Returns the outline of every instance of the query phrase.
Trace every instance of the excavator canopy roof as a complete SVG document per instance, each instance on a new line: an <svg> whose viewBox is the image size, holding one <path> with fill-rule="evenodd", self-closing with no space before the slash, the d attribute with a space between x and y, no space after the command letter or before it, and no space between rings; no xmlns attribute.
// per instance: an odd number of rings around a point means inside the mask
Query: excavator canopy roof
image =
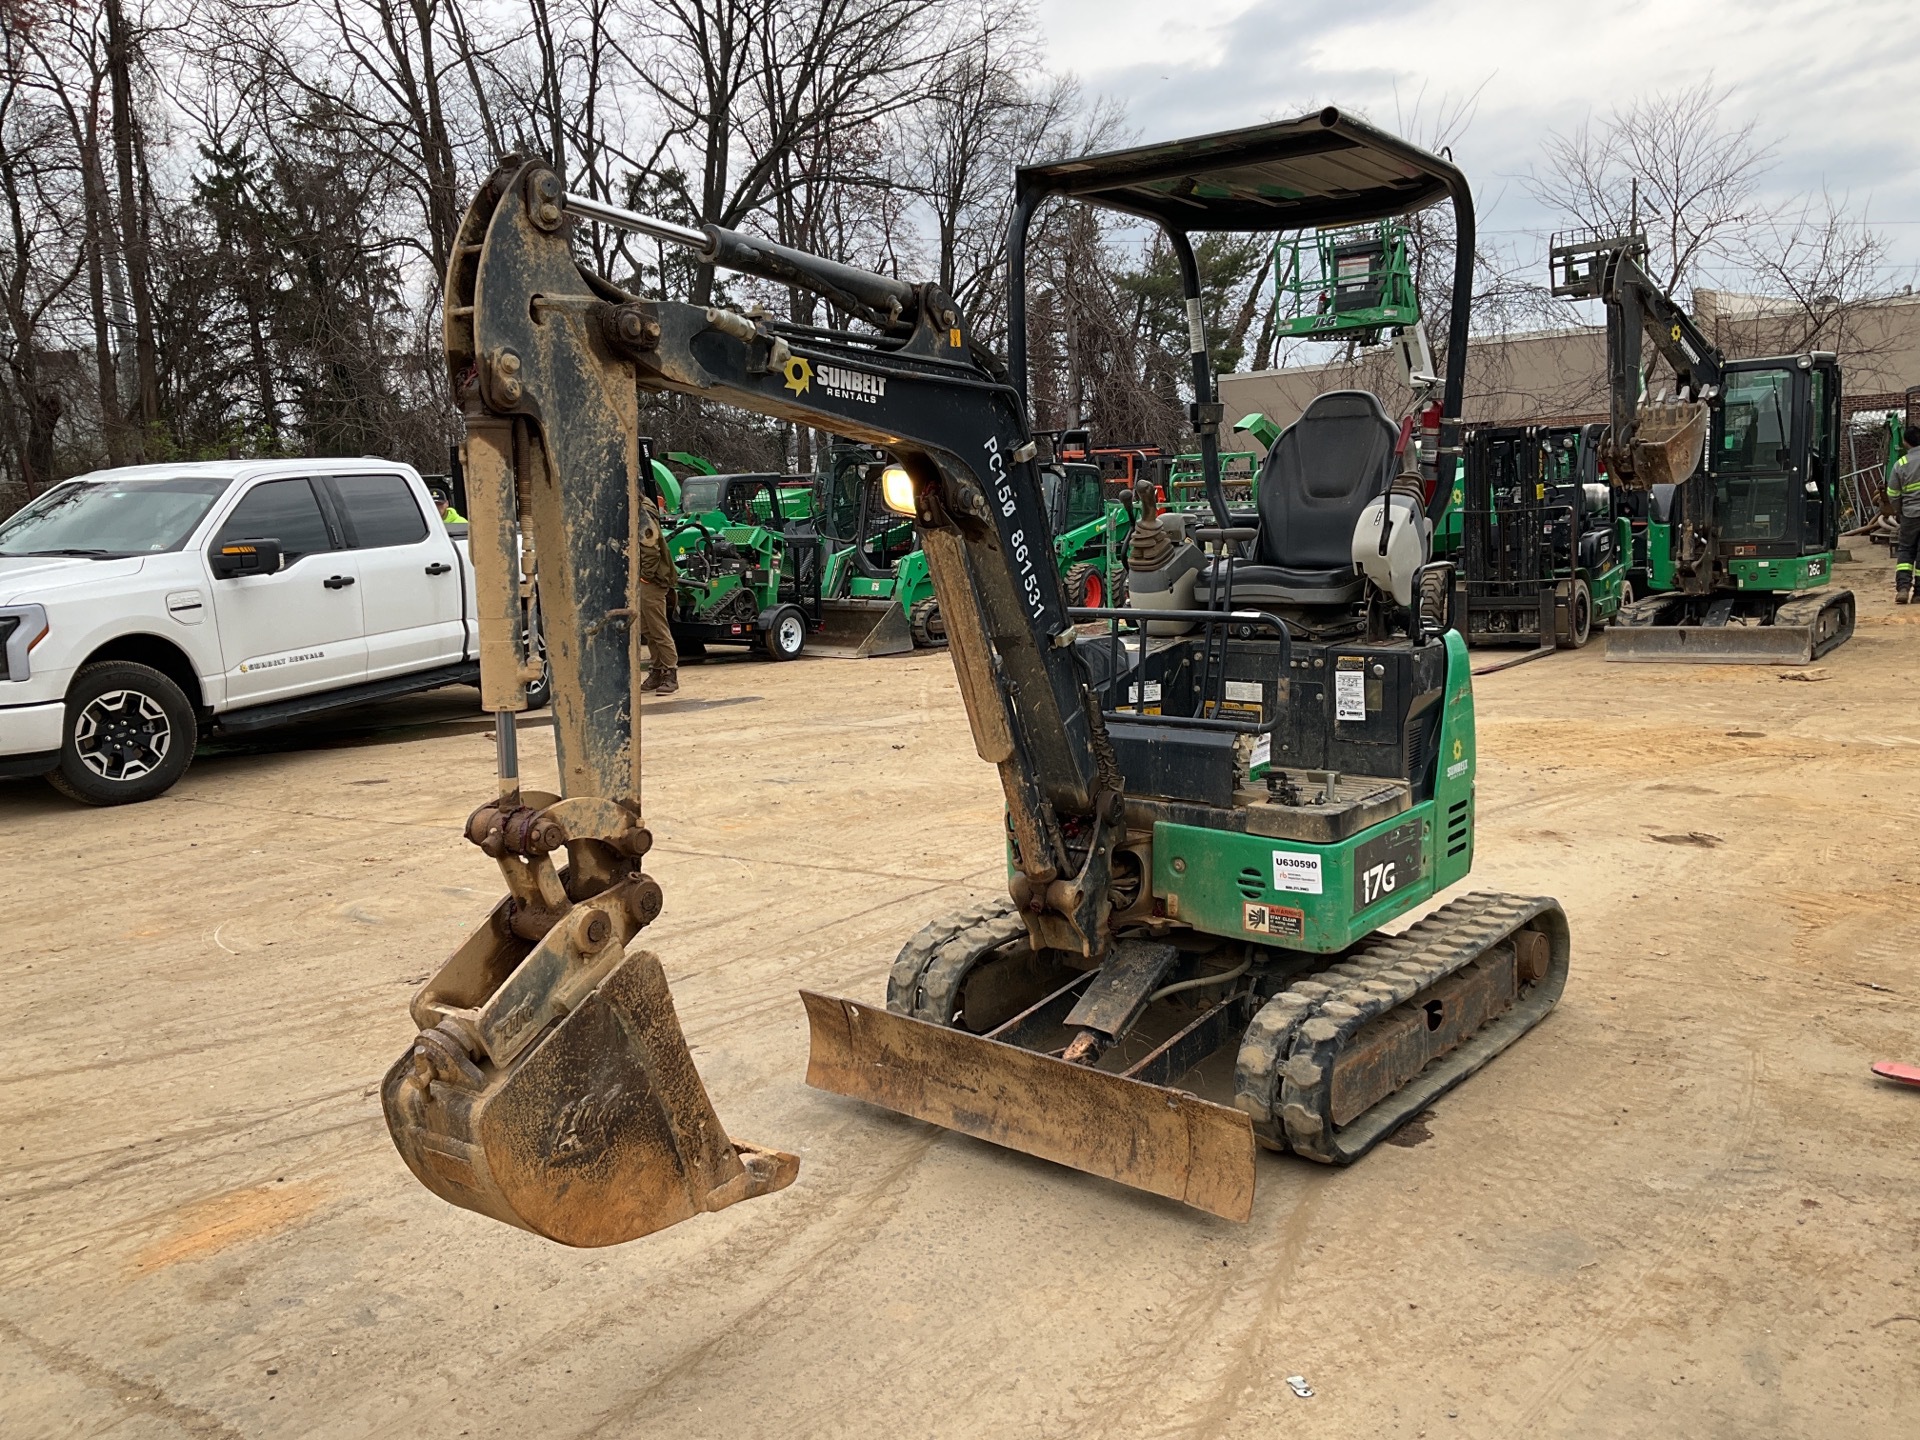
<svg viewBox="0 0 1920 1440"><path fill-rule="evenodd" d="M1179 231L1281 231L1358 222L1408 213L1468 191L1464 175L1447 160L1330 108L1292 120L1023 167L1017 173L1017 194L1030 205L1055 194L1143 216Z"/></svg>

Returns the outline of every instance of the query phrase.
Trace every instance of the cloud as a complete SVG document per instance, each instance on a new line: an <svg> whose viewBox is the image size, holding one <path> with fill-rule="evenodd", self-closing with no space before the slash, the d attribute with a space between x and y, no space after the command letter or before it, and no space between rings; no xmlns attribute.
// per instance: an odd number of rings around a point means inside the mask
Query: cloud
<svg viewBox="0 0 1920 1440"><path fill-rule="evenodd" d="M1516 181L1540 162L1542 137L1645 94L1689 87L1708 75L1733 90L1724 112L1735 123L1749 119L1777 153L1762 189L1774 202L1824 186L1885 227L1896 264L1910 282L1920 257L1920 60L1909 44L1912 0L1744 0L1633 0L1587 11L1531 0L1322 0L1218 0L1204 12L1158 0L1038 0L1051 66L1076 71L1089 91L1125 99L1131 124L1145 141L1230 128L1337 103L1400 132L1426 137L1440 112L1472 101L1472 120L1452 148L1475 185L1482 228L1524 246L1563 219L1544 212Z"/></svg>

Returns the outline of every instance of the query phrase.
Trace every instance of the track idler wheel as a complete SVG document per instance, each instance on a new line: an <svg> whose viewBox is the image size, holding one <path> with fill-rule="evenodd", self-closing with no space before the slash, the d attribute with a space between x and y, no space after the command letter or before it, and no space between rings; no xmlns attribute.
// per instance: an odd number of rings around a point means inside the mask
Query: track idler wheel
<svg viewBox="0 0 1920 1440"><path fill-rule="evenodd" d="M929 922L902 947L889 975L886 1008L893 1013L981 1034L1002 1023L1048 993L1070 974L1051 952L1034 952L1025 923L1009 899L970 907Z"/></svg>

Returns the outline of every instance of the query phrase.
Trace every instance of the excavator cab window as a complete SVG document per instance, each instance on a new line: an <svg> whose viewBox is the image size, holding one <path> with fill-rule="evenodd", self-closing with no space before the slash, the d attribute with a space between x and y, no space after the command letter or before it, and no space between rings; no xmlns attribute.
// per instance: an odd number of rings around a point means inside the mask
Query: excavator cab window
<svg viewBox="0 0 1920 1440"><path fill-rule="evenodd" d="M1788 538L1798 498L1793 459L1794 369L1783 367L1734 372L1728 375L1716 469L1720 513L1724 518L1722 539L1735 542L1771 542Z"/></svg>

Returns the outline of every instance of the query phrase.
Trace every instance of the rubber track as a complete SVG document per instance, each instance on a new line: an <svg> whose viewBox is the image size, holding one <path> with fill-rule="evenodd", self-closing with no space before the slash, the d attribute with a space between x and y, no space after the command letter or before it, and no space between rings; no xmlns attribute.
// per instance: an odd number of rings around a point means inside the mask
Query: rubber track
<svg viewBox="0 0 1920 1440"><path fill-rule="evenodd" d="M1776 612L1773 624L1806 627L1814 638L1810 647L1809 660L1817 660L1851 638L1855 627L1855 604L1851 590L1824 588L1798 596L1783 603ZM1843 617L1828 636L1821 638L1819 624L1822 613L1842 611Z"/></svg>
<svg viewBox="0 0 1920 1440"><path fill-rule="evenodd" d="M972 905L929 922L902 947L890 971L886 1001L889 1012L944 1025L951 1024L959 991L965 977L982 955L1012 940L1027 938L1027 928L1009 898Z"/></svg>
<svg viewBox="0 0 1920 1440"><path fill-rule="evenodd" d="M1399 935L1378 940L1342 962L1290 986L1263 1006L1245 1032L1237 1059L1235 1105L1251 1115L1261 1144L1325 1163L1348 1163L1365 1153L1405 1120L1475 1071L1538 1022L1553 1007L1564 984L1569 956L1568 927L1557 900L1476 892L1447 904ZM1333 1072L1338 1053L1364 1025L1472 963L1527 924L1541 919L1551 947L1547 973L1515 1005L1351 1123L1336 1130L1331 1118Z"/></svg>
<svg viewBox="0 0 1920 1440"><path fill-rule="evenodd" d="M1619 608L1612 623L1622 628L1644 628L1660 624L1662 616L1678 603L1680 597L1664 593L1641 598L1628 605Z"/></svg>

